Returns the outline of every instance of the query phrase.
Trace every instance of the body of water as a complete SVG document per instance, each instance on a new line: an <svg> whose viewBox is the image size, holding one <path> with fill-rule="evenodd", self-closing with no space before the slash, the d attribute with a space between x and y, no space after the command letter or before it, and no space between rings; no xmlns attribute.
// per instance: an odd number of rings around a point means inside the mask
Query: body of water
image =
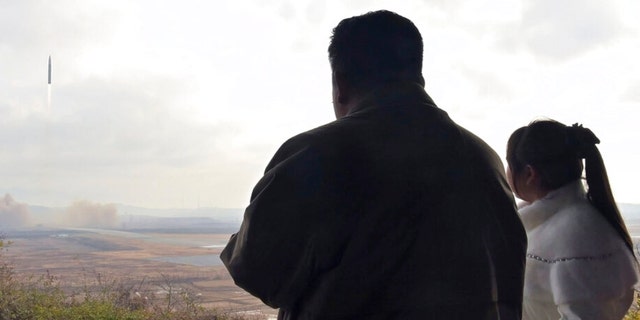
<svg viewBox="0 0 640 320"><path fill-rule="evenodd" d="M207 255L185 256L176 256L156 257L149 260L167 262L179 264L184 264L198 266L217 266L224 265L217 254L211 254Z"/></svg>

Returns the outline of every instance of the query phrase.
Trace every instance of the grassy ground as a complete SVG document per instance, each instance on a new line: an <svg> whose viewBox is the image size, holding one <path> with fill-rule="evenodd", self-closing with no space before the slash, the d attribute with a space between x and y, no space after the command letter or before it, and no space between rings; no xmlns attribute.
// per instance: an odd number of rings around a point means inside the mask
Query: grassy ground
<svg viewBox="0 0 640 320"><path fill-rule="evenodd" d="M144 279L133 285L128 282L106 279L99 275L92 279L85 279L82 286L71 289L63 287L55 275L48 273L39 277L21 277L15 273L13 267L2 257L10 243L0 237L0 320L70 320L113 319L136 320L141 319L162 320L166 319L191 320L217 319L221 320L264 319L264 317L239 314L202 306L199 295L191 290L173 283L170 277L166 277L159 283L149 283Z"/></svg>
<svg viewBox="0 0 640 320"><path fill-rule="evenodd" d="M12 266L15 279L26 283L40 277L50 275L54 277L56 285L66 294L80 296L89 288L109 287L120 290L130 289L132 296L137 292L141 296L158 303L164 299L170 291L175 295L179 292L189 292L198 305L208 310L218 310L222 313L262 314L266 316L275 317L275 310L266 306L259 300L236 286L223 265L202 265L161 261L165 258L197 256L217 257L221 248L203 248L202 245L225 243L230 235L204 234L135 233L140 237L133 237L80 230L44 230L19 233L13 232L11 236L12 244L4 254L5 260Z"/></svg>
<svg viewBox="0 0 640 320"><path fill-rule="evenodd" d="M266 319L266 316L246 314L205 306L202 302L202 296L188 287L176 284L170 276L164 276L158 280L151 281L144 278L136 282L107 279L99 274L83 278L81 286L65 287L57 277L49 272L39 277L20 277L14 272L13 267L3 259L3 254L9 245L0 234L0 320L64 320L118 319L131 320L145 319L158 320L176 319L181 320L255 320ZM635 302L623 320L640 320L640 295L636 293Z"/></svg>

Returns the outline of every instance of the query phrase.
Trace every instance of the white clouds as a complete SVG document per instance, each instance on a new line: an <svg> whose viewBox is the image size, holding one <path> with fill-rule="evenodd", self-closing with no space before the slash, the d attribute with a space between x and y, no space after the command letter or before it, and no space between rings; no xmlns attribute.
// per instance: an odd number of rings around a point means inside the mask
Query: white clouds
<svg viewBox="0 0 640 320"><path fill-rule="evenodd" d="M21 2L0 11L16 19L1 19L4 29L19 28L14 37L2 35L0 70L9 77L0 80L1 136L4 144L0 152L0 190L15 190L20 197L32 203L63 205L77 199L127 203L148 206L176 206L195 203L194 197L203 197L201 203L218 206L238 206L246 200L252 184L264 167L269 156L286 136L307 127L299 121L292 127L286 117L304 118L318 113L306 112L304 104L292 109L291 102L309 104L308 97L315 94L317 86L304 88L303 81L314 82L318 76L304 73L308 66L291 67L291 63L304 63L300 48L314 48L316 43L301 34L314 30L309 25L322 21L322 3L309 3L307 12L296 7L291 22L282 21L275 12L244 3L216 3L126 2L114 1L111 7L89 2L44 5L38 2ZM53 57L53 104L51 114L46 114L45 58L51 53ZM327 71L323 48L320 69ZM307 29L302 31L294 27L302 24ZM330 98L327 94L327 112ZM304 22L309 16L311 24Z"/></svg>
<svg viewBox="0 0 640 320"><path fill-rule="evenodd" d="M631 102L640 103L640 80L639 80L628 85L622 96L622 100L626 102Z"/></svg>
<svg viewBox="0 0 640 320"><path fill-rule="evenodd" d="M547 61L563 61L582 54L595 48L607 45L616 40L624 30L624 26L620 22L620 17L615 2L598 0L573 0L560 2L551 0L529 0L524 2L521 23L510 30L507 41L520 45L537 57Z"/></svg>
<svg viewBox="0 0 640 320"><path fill-rule="evenodd" d="M179 84L167 79L157 78L151 81L137 81L133 79L116 81L112 81L96 78L90 78L56 88L57 99L51 117L37 115L5 122L0 130L4 136L26 137L26 141L22 140L13 145L15 152L39 146L43 142L47 142L42 148L44 154L50 153L49 160L68 154L74 158L82 154L103 159L108 154L110 159L115 153L141 154L151 148L163 149L163 145L175 146L186 145L182 149L181 156L186 157L185 148L193 148L193 143L187 144L181 139L193 139L187 136L189 131L183 128L185 117L171 108L180 89ZM152 153L147 157L155 156L157 151ZM43 134L37 137L36 132Z"/></svg>
<svg viewBox="0 0 640 320"><path fill-rule="evenodd" d="M102 46L110 41L111 33L108 27L117 16L117 11L113 8L102 5L102 2L87 2L82 6L76 6L74 1L21 1L17 2L3 1L0 5L0 28L5 31L0 36L0 67L6 75L10 75L9 81L16 86L23 86L29 84L37 77L44 80L46 76L42 76L42 65L46 63L47 56L52 53L55 59L61 57L78 57L85 53L89 48ZM64 74L57 64L54 68L54 81L60 80ZM63 60L57 59L58 64Z"/></svg>
<svg viewBox="0 0 640 320"><path fill-rule="evenodd" d="M196 1L177 2L161 1L56 1L24 1L3 1L0 5L0 29L13 31L0 33L0 190L30 203L64 205L80 199L156 207L204 205L240 207L246 204L250 191L276 148L289 136L332 120L329 69L326 52L332 28L343 18L383 8L405 15L417 24L425 41L425 74L428 92L453 118L487 140L499 153L512 130L542 115L607 131L606 141L632 142L622 124L637 116L638 104L638 25L630 11L639 7L632 0L598 1L461 1L419 0L404 2L377 0L338 2L325 0ZM618 185L627 165L640 159L620 146L606 151L629 160L609 172ZM51 113L46 111L46 58L51 53L53 60L53 100Z"/></svg>
<svg viewBox="0 0 640 320"><path fill-rule="evenodd" d="M639 155L629 148L640 135L633 127L632 121L640 116L638 101L634 100L640 67L631 56L640 54L640 43L637 36L640 29L637 21L630 18L630 12L639 8L637 2L622 1L510 1L510 5L503 7L506 3L477 1L472 4L457 2L443 4L436 1L424 1L434 7L414 11L412 17L422 31L425 42L425 73L427 89L441 107L448 111L454 119L482 137L504 157L504 147L507 138L512 131L536 118L549 117L567 123L582 122L603 137L602 151L606 159L612 158L609 172L618 200L638 202L637 196L632 196L635 182L640 178L630 166L633 161L640 161ZM498 12L504 13L504 17L498 17Z"/></svg>
<svg viewBox="0 0 640 320"><path fill-rule="evenodd" d="M67 197L67 201L85 198L106 201L121 201L125 198L131 203L141 203L134 197L129 197L150 188L145 181L168 180L177 169L189 173L193 167L219 162L212 158L224 149L224 137L230 136L211 125L192 123L188 117L174 107L180 100L175 98L184 94L180 85L175 80L155 77L149 80L141 79L111 79L89 78L58 87L56 107L50 118L39 114L4 122L0 129L0 136L4 137L0 160L0 168L3 178L3 186L27 186L39 194L21 195L21 198L51 199L49 193ZM173 193L185 185L166 185L172 191L163 191ZM130 190L131 185L137 186L141 190ZM161 200L146 205L160 205ZM68 204L55 201L58 206Z"/></svg>
<svg viewBox="0 0 640 320"><path fill-rule="evenodd" d="M53 2L32 0L16 2L3 1L0 16L0 25L3 29L12 32L3 32L0 36L0 43L19 52L50 47L69 47L94 44L103 40L109 33L107 24L113 20L116 10L100 1L87 1L81 6L75 6L76 1L59 1Z"/></svg>

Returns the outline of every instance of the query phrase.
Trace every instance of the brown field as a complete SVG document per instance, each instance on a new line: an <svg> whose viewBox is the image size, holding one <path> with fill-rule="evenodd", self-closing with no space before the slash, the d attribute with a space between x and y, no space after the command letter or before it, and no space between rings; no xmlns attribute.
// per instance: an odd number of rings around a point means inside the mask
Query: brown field
<svg viewBox="0 0 640 320"><path fill-rule="evenodd" d="M139 232L133 233L92 229L70 229L68 230L37 230L6 235L12 243L3 255L12 266L18 277L37 277L47 275L52 275L61 286L70 292L79 292L96 283L118 285L142 292L153 292L156 296L166 294L167 289L175 290L186 289L198 295L198 303L206 307L219 309L224 311L266 315L270 317L276 314L276 310L267 307L258 299L250 295L235 285L224 267L220 265L212 265L228 238L229 234L175 233L151 233ZM175 257L206 257L209 265L201 266L191 264L159 261L154 259L164 259ZM203 248L206 244L214 248Z"/></svg>

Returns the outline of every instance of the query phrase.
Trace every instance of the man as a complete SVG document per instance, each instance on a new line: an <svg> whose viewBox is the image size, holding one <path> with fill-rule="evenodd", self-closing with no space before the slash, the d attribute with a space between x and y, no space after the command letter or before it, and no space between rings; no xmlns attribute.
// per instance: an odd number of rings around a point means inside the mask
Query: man
<svg viewBox="0 0 640 320"><path fill-rule="evenodd" d="M480 139L456 124L426 95L422 73L422 37L411 21L392 12L378 11L344 20L334 29L329 51L332 72L335 121L292 138L282 145L266 168L265 174L254 189L239 232L232 236L221 257L236 284L274 308L280 308L279 319L520 319L526 237L514 205L514 201L503 174L504 168L496 154Z"/></svg>

